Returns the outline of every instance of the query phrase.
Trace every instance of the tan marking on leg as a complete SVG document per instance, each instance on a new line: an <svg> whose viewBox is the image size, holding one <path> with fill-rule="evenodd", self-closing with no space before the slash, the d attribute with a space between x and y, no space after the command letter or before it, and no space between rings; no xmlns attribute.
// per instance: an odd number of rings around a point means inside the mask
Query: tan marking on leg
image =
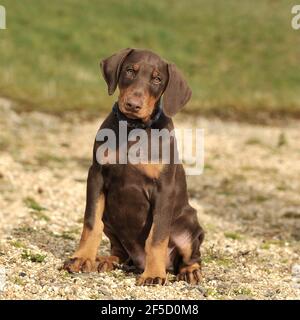
<svg viewBox="0 0 300 320"><path fill-rule="evenodd" d="M96 259L96 263L98 272L107 272L115 269L120 262L120 258L116 256L98 256Z"/></svg>
<svg viewBox="0 0 300 320"><path fill-rule="evenodd" d="M183 263L188 264L191 258L192 250L192 246L191 244L187 244L186 246L180 248L180 247L178 248L180 253L181 254L183 259Z"/></svg>
<svg viewBox="0 0 300 320"><path fill-rule="evenodd" d="M146 257L145 265L145 269L143 273L140 277L137 282L138 285L149 284L164 284L166 280L166 270L167 256L167 252L169 237L157 243L153 244L153 232L154 224L153 224L150 231L149 235L146 241L145 247Z"/></svg>
<svg viewBox="0 0 300 320"><path fill-rule="evenodd" d="M95 219L94 224L92 229L91 229L84 225L79 245L77 249L69 261L66 262L64 268L71 272L75 272L84 271L88 272L91 271L95 271L95 261L97 253L98 248L102 239L102 234L104 226L102 219L104 209L105 201L104 196L105 195L101 194L98 200L95 215Z"/></svg>
<svg viewBox="0 0 300 320"><path fill-rule="evenodd" d="M198 263L193 263L192 265L184 266L180 268L180 273L184 273L189 272L189 273L195 271L195 270L199 270L200 267Z"/></svg>
<svg viewBox="0 0 300 320"><path fill-rule="evenodd" d="M189 232L185 231L178 235L175 235L173 240L175 243L183 259L183 263L188 264L190 260L192 253L192 242L191 235Z"/></svg>
<svg viewBox="0 0 300 320"><path fill-rule="evenodd" d="M179 269L179 272L177 276L177 280L180 281L185 281L191 284L195 284L200 283L200 282L202 278L201 272L201 268L200 264L196 262L191 264L192 247L192 243L191 242L187 243L186 244L186 245L182 247L178 247L179 251L182 256L183 263L182 264Z"/></svg>
<svg viewBox="0 0 300 320"><path fill-rule="evenodd" d="M73 256L74 257L76 256L87 257L95 259L99 245L102 239L102 234L104 226L102 220L104 208L104 195L102 194L99 198L97 205L94 224L93 229L89 229L85 225L82 232L81 238L78 249L76 251Z"/></svg>
<svg viewBox="0 0 300 320"><path fill-rule="evenodd" d="M201 267L199 263L195 263L191 264L192 248L192 243L188 243L183 247L178 247L178 249L180 253L182 256L183 264L181 268L180 269L180 273L185 271L181 271L181 270L185 270L185 268L187 268L191 267L193 269L194 267L198 267L196 268L201 269ZM190 272L192 271L187 271L190 269L186 269L188 270L185 272Z"/></svg>

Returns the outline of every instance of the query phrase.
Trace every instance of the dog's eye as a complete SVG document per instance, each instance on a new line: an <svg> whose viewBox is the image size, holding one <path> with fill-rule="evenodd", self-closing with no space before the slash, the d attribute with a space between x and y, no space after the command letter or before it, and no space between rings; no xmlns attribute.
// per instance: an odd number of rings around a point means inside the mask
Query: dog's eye
<svg viewBox="0 0 300 320"><path fill-rule="evenodd" d="M153 79L153 83L156 84L160 84L161 82L161 78L159 77L154 77Z"/></svg>
<svg viewBox="0 0 300 320"><path fill-rule="evenodd" d="M126 70L126 75L130 77L133 77L134 75L134 70L131 68L130 68Z"/></svg>

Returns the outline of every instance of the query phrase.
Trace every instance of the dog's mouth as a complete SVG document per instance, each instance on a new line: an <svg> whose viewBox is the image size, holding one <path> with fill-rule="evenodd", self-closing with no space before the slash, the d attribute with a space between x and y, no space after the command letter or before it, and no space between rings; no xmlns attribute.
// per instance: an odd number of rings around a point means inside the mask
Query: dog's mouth
<svg viewBox="0 0 300 320"><path fill-rule="evenodd" d="M131 102L125 101L120 103L119 104L119 109L124 115L130 119L137 120L143 120L145 117L145 109L142 103L140 105L142 106L134 106Z"/></svg>
<svg viewBox="0 0 300 320"><path fill-rule="evenodd" d="M130 114L125 114L127 118L131 119L132 120L139 120L143 119L133 114L128 113Z"/></svg>
<svg viewBox="0 0 300 320"><path fill-rule="evenodd" d="M135 112L127 111L122 108L122 110L120 107L120 111L128 118L134 120L143 119Z"/></svg>
<svg viewBox="0 0 300 320"><path fill-rule="evenodd" d="M121 111L124 115L130 119L141 119L141 118L137 112L127 111L126 108L123 112L121 109Z"/></svg>
<svg viewBox="0 0 300 320"><path fill-rule="evenodd" d="M151 118L156 106L157 100L156 98L149 95L140 95L140 96L129 94L125 94L121 92L118 101L119 110L123 115L129 119L134 120L139 120L145 123L147 123Z"/></svg>

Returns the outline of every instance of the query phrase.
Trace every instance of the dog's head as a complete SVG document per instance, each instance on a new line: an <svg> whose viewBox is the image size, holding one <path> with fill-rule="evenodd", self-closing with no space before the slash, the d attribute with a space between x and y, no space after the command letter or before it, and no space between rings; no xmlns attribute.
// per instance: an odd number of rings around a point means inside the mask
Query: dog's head
<svg viewBox="0 0 300 320"><path fill-rule="evenodd" d="M108 86L108 93L112 96L118 85L120 92L118 102L120 111L125 114L128 118L136 119L140 119L145 122L149 120L155 109L160 98L163 94L163 110L166 115L170 117L174 115L187 103L191 96L191 91L183 77L175 65L167 63L156 54L148 50L130 49L124 49L108 58L101 61L101 68L103 76Z"/></svg>

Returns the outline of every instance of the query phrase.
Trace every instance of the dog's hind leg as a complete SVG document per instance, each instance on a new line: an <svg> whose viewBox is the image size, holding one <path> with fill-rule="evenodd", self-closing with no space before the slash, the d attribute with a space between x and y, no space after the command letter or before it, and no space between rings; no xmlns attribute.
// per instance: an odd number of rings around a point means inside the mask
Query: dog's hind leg
<svg viewBox="0 0 300 320"><path fill-rule="evenodd" d="M196 210L189 206L183 211L183 213L174 224L172 228L171 237L172 241L175 245L179 255L178 259L174 259L174 263L176 260L176 265L174 265L174 269L177 275L177 281L183 280L191 284L198 284L201 280L201 259L200 246L204 238L204 232L197 219Z"/></svg>

